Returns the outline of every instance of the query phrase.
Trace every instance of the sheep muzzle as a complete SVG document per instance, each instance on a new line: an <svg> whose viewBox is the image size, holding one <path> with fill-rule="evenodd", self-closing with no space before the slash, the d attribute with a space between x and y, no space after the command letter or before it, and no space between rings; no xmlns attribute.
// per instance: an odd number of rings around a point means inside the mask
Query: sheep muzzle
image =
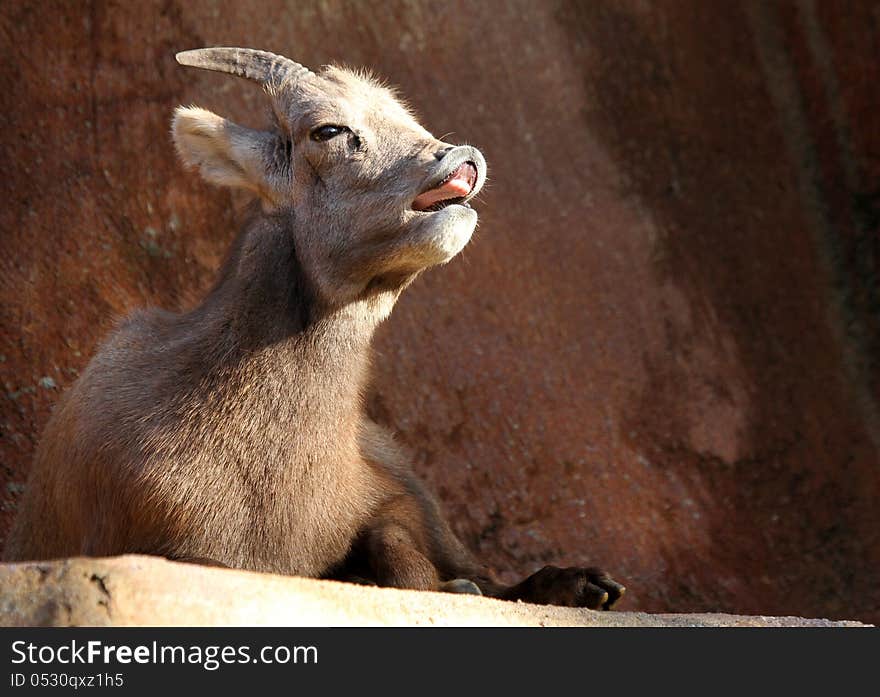
<svg viewBox="0 0 880 697"><path fill-rule="evenodd" d="M461 164L436 186L419 194L413 202L412 207L414 211L435 211L450 204L464 201L474 189L478 178L477 166L472 162L468 161Z"/></svg>

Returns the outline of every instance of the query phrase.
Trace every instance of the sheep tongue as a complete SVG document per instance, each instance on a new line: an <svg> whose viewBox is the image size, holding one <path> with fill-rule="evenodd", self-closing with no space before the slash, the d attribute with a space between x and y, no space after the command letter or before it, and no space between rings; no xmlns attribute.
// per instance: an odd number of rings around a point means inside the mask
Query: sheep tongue
<svg viewBox="0 0 880 697"><path fill-rule="evenodd" d="M421 194L414 200L412 207L417 211L424 211L439 202L450 199L466 197L471 191L476 181L475 167L467 162L457 168L446 181L437 187Z"/></svg>

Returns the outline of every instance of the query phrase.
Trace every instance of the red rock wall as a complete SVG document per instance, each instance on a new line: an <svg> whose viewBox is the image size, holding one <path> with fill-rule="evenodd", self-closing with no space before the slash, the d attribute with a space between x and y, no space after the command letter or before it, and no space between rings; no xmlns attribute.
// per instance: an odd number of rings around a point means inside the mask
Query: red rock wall
<svg viewBox="0 0 880 697"><path fill-rule="evenodd" d="M479 145L491 165L477 236L458 260L421 278L407 293L378 337L376 383L368 408L414 448L417 469L439 493L461 536L501 572L523 574L549 562L604 565L631 588L624 609L782 614L880 620L880 490L877 352L880 324L876 279L880 225L880 137L876 128L880 13L868 3L647 3L636 1L547 2L229 2L154 2L5 3L0 10L4 60L0 66L0 196L0 463L3 528L11 519L39 433L59 392L74 379L114 317L138 305L187 306L207 287L233 233L241 201L201 183L177 165L167 133L172 108L194 102L257 126L265 109L259 91L238 80L176 67L174 51L208 45L247 45L281 52L314 67L332 61L368 66L400 87L430 130Z"/></svg>

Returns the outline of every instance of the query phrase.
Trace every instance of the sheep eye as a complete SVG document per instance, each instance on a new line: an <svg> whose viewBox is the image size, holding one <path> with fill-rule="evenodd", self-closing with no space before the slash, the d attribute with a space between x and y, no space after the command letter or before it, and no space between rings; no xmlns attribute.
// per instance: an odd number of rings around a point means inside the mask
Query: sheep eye
<svg viewBox="0 0 880 697"><path fill-rule="evenodd" d="M319 142L327 141L350 129L344 126L329 125L326 125L315 128L311 133L312 140Z"/></svg>

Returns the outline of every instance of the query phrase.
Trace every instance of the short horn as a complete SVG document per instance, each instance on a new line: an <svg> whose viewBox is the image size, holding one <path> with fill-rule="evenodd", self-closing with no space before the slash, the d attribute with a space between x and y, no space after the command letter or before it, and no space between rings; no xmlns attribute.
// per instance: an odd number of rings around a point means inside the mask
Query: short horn
<svg viewBox="0 0 880 697"><path fill-rule="evenodd" d="M277 88L287 84L294 83L306 76L312 74L309 69L283 56L260 50L230 47L216 47L183 51L176 54L176 60L182 65L228 73L256 81L267 87Z"/></svg>

